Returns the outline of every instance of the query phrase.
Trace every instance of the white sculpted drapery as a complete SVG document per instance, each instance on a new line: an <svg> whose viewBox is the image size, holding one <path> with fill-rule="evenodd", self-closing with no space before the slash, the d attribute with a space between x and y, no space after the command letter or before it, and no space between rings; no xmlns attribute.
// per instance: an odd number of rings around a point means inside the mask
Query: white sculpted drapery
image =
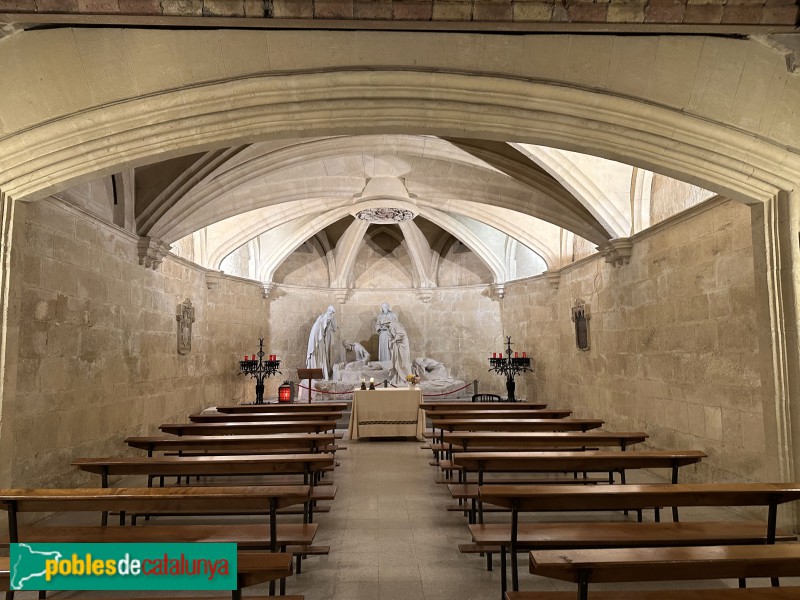
<svg viewBox="0 0 800 600"><path fill-rule="evenodd" d="M397 384L402 383L411 372L412 368L410 356L410 351L408 337L405 328L398 321L394 321L389 324L387 329L389 340L390 353L392 366L390 372L392 383Z"/></svg>
<svg viewBox="0 0 800 600"><path fill-rule="evenodd" d="M333 364L332 356L333 336L337 328L335 316L335 307L329 306L325 312L317 318L313 326L309 335L306 364L307 368L321 368L323 371L323 379L327 380L331 379Z"/></svg>
<svg viewBox="0 0 800 600"><path fill-rule="evenodd" d="M376 318L375 327L375 332L379 334L378 345L378 361L392 361L389 343L390 337L388 329L390 324L398 321L398 317L390 308L389 304L384 301Z"/></svg>

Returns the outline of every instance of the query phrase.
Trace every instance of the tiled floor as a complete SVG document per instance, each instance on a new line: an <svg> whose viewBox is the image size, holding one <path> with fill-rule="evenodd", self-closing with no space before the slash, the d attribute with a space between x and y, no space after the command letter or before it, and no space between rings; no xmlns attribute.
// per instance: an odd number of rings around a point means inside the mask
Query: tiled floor
<svg viewBox="0 0 800 600"><path fill-rule="evenodd" d="M307 600L468 600L477 599L500 600L499 557L495 557L494 572L486 572L484 557L459 554L458 544L470 542L466 519L459 514L444 510L450 499L446 486L434 483L436 470L428 464L431 454L414 441L347 441L348 450L338 453L340 464L331 475L339 489L330 513L316 515L320 527L315 544L331 546L328 556L310 556L304 561L302 573L288 579L287 594L304 594ZM523 590L572 590L575 586L532 576L527 571L527 561L520 555L520 585ZM631 584L627 589L692 587L692 584L661 584L655 585ZM628 477L636 482L657 481L654 477L632 475ZM732 582L704 582L705 587L723 587ZM507 519L507 515L487 515L487 521ZM258 586L247 593L266 593L266 586ZM714 518L732 518L716 512L704 516ZM136 481L125 481L124 485L137 485ZM57 597L81 597L72 594ZM617 585L605 588L622 589Z"/></svg>

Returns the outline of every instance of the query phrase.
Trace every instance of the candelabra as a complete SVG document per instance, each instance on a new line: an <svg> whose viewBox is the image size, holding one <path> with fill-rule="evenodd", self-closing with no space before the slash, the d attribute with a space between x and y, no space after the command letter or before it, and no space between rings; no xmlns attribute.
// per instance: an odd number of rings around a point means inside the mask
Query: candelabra
<svg viewBox="0 0 800 600"><path fill-rule="evenodd" d="M489 371L493 371L506 377L506 384L508 401L515 402L515 377L520 374L526 372L531 371L531 362L524 351L521 357L515 351L512 357L511 344L511 337L507 335L507 343L506 356L504 357L502 352L493 354L489 359L490 367Z"/></svg>
<svg viewBox="0 0 800 600"><path fill-rule="evenodd" d="M245 354L244 360L240 361L240 374L249 375L256 379L256 399L255 404L264 404L264 379L276 373L281 373L278 369L280 365L281 361L277 359L276 355L269 355L266 361L264 359L263 344L264 340L260 337L259 344L259 351L256 355L252 355L249 360Z"/></svg>

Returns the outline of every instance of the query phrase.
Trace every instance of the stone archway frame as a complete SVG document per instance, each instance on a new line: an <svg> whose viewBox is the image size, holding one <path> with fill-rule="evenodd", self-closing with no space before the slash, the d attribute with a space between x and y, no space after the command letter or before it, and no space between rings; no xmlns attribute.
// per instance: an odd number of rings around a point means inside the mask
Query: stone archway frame
<svg viewBox="0 0 800 600"><path fill-rule="evenodd" d="M0 139L0 192L12 199L38 199L75 184L151 160L263 139L394 131L547 145L621 161L695 184L749 204L763 203L766 263L764 271L769 294L760 294L772 337L770 343L772 396L769 400L777 420L772 430L786 432L777 451L781 459L780 478L796 476L791 448L792 419L798 412L797 357L797 323L788 317L796 315L797 224L787 225L786 216L794 213L784 205L794 203L800 157L785 146L724 124L635 98L558 83L443 71L385 70L356 70L256 76L169 90L155 90L143 96L95 108L85 107L65 117L44 122Z"/></svg>
<svg viewBox="0 0 800 600"><path fill-rule="evenodd" d="M408 71L353 71L249 77L160 93L83 111L0 139L0 189L14 199L37 199L79 182L118 171L122 165L135 165L166 157L274 137L348 135L386 130L443 136L468 132L471 137L555 146L632 164L692 183L748 203L774 197L780 189L792 189L800 157L764 139L673 110L617 96L534 81L454 73Z"/></svg>

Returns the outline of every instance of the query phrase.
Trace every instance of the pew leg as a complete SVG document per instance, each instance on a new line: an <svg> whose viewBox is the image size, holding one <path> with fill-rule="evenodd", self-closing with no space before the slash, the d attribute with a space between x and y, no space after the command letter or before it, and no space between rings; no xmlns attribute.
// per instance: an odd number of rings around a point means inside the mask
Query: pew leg
<svg viewBox="0 0 800 600"><path fill-rule="evenodd" d="M588 573L582 572L579 577L578 586L578 600L587 600L588 596Z"/></svg>
<svg viewBox="0 0 800 600"><path fill-rule="evenodd" d="M770 579L772 588L773 587L780 587L780 581L778 577L771 577Z"/></svg>
<svg viewBox="0 0 800 600"><path fill-rule="evenodd" d="M14 596L14 591L6 591L5 594L5 600L13 600Z"/></svg>
<svg viewBox="0 0 800 600"><path fill-rule="evenodd" d="M492 559L492 555L491 551L486 553L487 567L487 571L491 571L493 570Z"/></svg>
<svg viewBox="0 0 800 600"><path fill-rule="evenodd" d="M285 596L286 592L286 578L281 578L280 580L279 591L279 595L281 596Z"/></svg>
<svg viewBox="0 0 800 600"><path fill-rule="evenodd" d="M506 555L506 547L501 545L501 598L504 600L507 589L507 578Z"/></svg>
<svg viewBox="0 0 800 600"><path fill-rule="evenodd" d="M302 558L301 554L297 554L296 557L296 565L295 574L299 575L302 574Z"/></svg>
<svg viewBox="0 0 800 600"><path fill-rule="evenodd" d="M44 590L42 590L38 592L38 598L41 599L45 599L46 597L46 591Z"/></svg>
<svg viewBox="0 0 800 600"><path fill-rule="evenodd" d="M744 578L739 578L738 583L739 588L743 588L742 589L746 588L746 579Z"/></svg>

